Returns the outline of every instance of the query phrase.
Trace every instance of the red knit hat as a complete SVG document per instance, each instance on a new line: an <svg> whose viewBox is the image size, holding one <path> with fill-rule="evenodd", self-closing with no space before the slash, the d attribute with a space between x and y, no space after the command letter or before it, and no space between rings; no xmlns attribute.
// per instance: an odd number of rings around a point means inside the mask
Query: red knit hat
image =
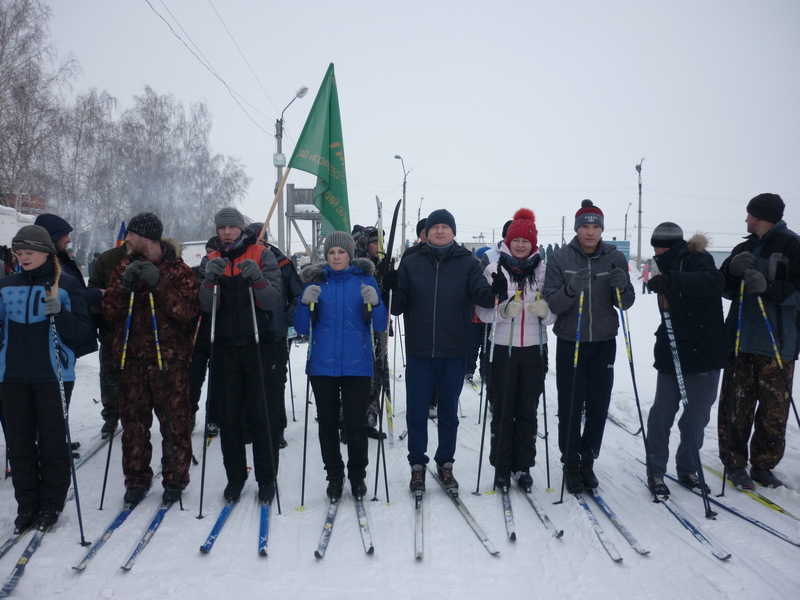
<svg viewBox="0 0 800 600"><path fill-rule="evenodd" d="M529 241L533 247L533 252L538 249L537 229L535 223L535 217L533 212L529 209L521 208L514 214L514 218L511 224L508 228L504 241L505 245L510 247L511 241L516 238L523 238Z"/></svg>

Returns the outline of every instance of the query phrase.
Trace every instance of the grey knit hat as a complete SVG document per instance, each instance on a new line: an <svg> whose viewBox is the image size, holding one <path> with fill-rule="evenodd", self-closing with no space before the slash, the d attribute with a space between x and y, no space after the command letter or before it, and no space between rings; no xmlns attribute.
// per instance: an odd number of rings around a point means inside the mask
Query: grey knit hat
<svg viewBox="0 0 800 600"><path fill-rule="evenodd" d="M130 221L127 227L127 231L132 232L142 237L156 241L160 241L163 233L163 225L161 221L155 214L149 212L145 212L136 215Z"/></svg>
<svg viewBox="0 0 800 600"><path fill-rule="evenodd" d="M651 237L651 246L655 248L671 248L676 244L683 240L683 231L678 225L672 222L665 222L658 225L654 230Z"/></svg>
<svg viewBox="0 0 800 600"><path fill-rule="evenodd" d="M244 232L246 228L245 220L241 212L233 207L226 207L221 209L216 213L214 218L215 222L215 228L218 230L226 225L236 227Z"/></svg>
<svg viewBox="0 0 800 600"><path fill-rule="evenodd" d="M352 237L345 232L339 231L333 231L326 237L323 246L324 254L327 258L327 254L330 248L335 247L343 248L348 254L352 262L354 255L355 243Z"/></svg>
<svg viewBox="0 0 800 600"><path fill-rule="evenodd" d="M29 225L21 228L14 237L12 241L12 250L16 252L20 250L32 250L52 254L56 254L56 249L47 230L43 227L38 225Z"/></svg>

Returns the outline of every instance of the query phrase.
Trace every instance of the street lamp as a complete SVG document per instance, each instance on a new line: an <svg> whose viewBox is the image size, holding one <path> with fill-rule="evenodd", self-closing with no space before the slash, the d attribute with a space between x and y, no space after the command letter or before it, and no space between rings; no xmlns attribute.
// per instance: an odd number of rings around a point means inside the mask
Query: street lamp
<svg viewBox="0 0 800 600"><path fill-rule="evenodd" d="M641 260L642 252L641 241L642 221L642 177L641 173L642 169L642 164L645 159L646 158L642 157L639 164L635 166L638 176L638 231L637 254L637 270L641 270L642 258Z"/></svg>
<svg viewBox="0 0 800 600"><path fill-rule="evenodd" d="M276 122L276 137L277 150L273 158L273 164L277 169L277 177L275 190L278 194L278 188L283 176L283 168L286 164L285 156L282 152L282 147L283 127L284 121L283 116L285 112L296 99L305 97L308 92L307 86L302 86L296 93L292 100L286 106L281 113L280 117ZM288 255L291 255L290 249L285 248L285 212L284 205L283 190L281 189L278 195L278 210L279 214L278 223L278 247Z"/></svg>
<svg viewBox="0 0 800 600"><path fill-rule="evenodd" d="M624 235L624 240L627 241L627 231L628 213L632 203L629 203L628 207L626 210L625 216Z"/></svg>
<svg viewBox="0 0 800 600"><path fill-rule="evenodd" d="M402 210L402 239L403 251L406 247L406 192L407 176L410 172L405 169L403 158L399 155L395 155L394 159L399 159L401 163L404 174L403 185Z"/></svg>

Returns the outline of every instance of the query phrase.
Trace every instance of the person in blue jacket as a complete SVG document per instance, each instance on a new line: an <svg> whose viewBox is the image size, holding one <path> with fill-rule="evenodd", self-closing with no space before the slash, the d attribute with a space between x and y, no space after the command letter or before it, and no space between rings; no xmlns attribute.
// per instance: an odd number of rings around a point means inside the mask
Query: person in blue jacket
<svg viewBox="0 0 800 600"><path fill-rule="evenodd" d="M50 527L56 523L65 501L70 482L70 457L59 382L60 376L68 403L75 382L75 361L80 354L73 349L85 346L93 337L93 326L81 285L71 276L61 273L56 256L56 249L47 231L42 226L30 225L20 229L13 239L12 247L23 271L0 279L0 394L7 436L8 452L18 509L14 530L21 532L38 522L41 527ZM55 321L57 348L54 343L50 320L51 315Z"/></svg>
<svg viewBox="0 0 800 600"><path fill-rule="evenodd" d="M347 472L353 497L363 497L367 491L365 479L368 462L368 437L365 417L369 401L374 359L370 322L374 331L385 331L389 313L380 298L378 285L373 276L374 266L368 259L353 259L355 244L349 233L334 231L326 237L323 247L327 263L309 266L302 273L306 284L299 304L294 314L294 327L300 335L309 335L312 344L307 372L316 398L321 452L328 479L327 496L337 500L342 494L345 470L339 446L339 406L342 405L348 452Z"/></svg>

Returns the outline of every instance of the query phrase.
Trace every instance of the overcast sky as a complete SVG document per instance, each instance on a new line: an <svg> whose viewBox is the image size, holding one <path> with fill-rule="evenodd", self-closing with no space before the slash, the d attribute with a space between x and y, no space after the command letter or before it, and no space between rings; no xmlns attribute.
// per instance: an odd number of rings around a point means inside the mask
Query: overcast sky
<svg viewBox="0 0 800 600"><path fill-rule="evenodd" d="M311 90L286 111L285 152L290 154L330 61L335 64L342 117L352 223L375 224L375 194L383 198L386 212L402 195L403 170L395 155L402 155L408 171L407 236L412 239L420 203L422 216L442 206L455 214L460 242L484 234L489 242L519 206L535 211L541 243L560 242L562 217L566 217L566 239L571 239L573 218L582 198L590 198L605 212L606 237L622 239L628 210L628 236L635 250L638 197L636 165L643 156L643 254L648 255L651 229L666 219L679 223L686 232L708 231L716 248L731 248L743 235L746 202L765 190L781 194L788 205L785 219L800 231L800 3L796 0L631 0L407 1L344 0L340 2L225 0L52 0L51 36L63 54L71 52L84 69L73 91L106 90L127 108L146 85L188 104L205 98L213 116L212 150L242 159L253 181L241 210L262 221L272 200L276 176L273 162L275 120L302 84ZM239 94L243 110L228 91L175 36L162 18ZM315 185L311 176L293 170L288 181L304 188Z"/></svg>

